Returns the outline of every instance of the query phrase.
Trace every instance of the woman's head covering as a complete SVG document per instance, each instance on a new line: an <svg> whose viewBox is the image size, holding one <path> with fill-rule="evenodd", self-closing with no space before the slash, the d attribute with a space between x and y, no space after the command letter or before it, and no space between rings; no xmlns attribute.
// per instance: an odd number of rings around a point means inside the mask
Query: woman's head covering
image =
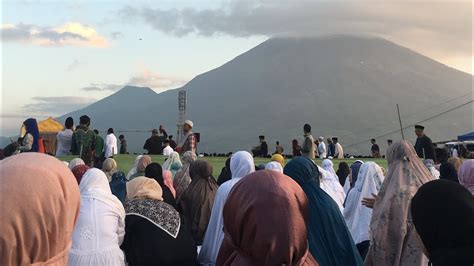
<svg viewBox="0 0 474 266"><path fill-rule="evenodd" d="M328 159L324 159L322 163L322 169L318 169L322 177L320 187L337 203L339 208L341 212L343 211L344 207L343 207L346 196L345 192L339 181L338 177L334 170L332 161Z"/></svg>
<svg viewBox="0 0 474 266"><path fill-rule="evenodd" d="M345 162L340 162L338 168L338 169L336 172L337 175L341 186L345 186L344 185L346 181L346 180L350 173L350 170L349 165Z"/></svg>
<svg viewBox="0 0 474 266"><path fill-rule="evenodd" d="M223 167L222 169L217 181L217 182L219 186L223 184L225 182L231 179L232 173L231 175L230 166L230 162L231 158L230 157L226 160L225 165L224 169Z"/></svg>
<svg viewBox="0 0 474 266"><path fill-rule="evenodd" d="M2 211L0 226L0 265L66 265L68 260L68 253L71 246L72 234L80 210L80 197L78 185L71 172L62 162L51 156L37 153L23 153L0 161L0 181L2 193L0 204Z"/></svg>
<svg viewBox="0 0 474 266"><path fill-rule="evenodd" d="M213 179L212 176L213 169L212 165L208 162L204 160L197 160L191 164L189 172L192 180L197 179Z"/></svg>
<svg viewBox="0 0 474 266"><path fill-rule="evenodd" d="M135 160L134 165L130 171L128 173L126 177L127 180L130 180L131 177L137 173L137 169L140 158L144 155L138 155Z"/></svg>
<svg viewBox="0 0 474 266"><path fill-rule="evenodd" d="M358 177L358 173L360 168L363 163L364 162L360 160L356 160L350 167L350 168L352 172L351 174L352 180L350 183L351 189L355 184L356 182Z"/></svg>
<svg viewBox="0 0 474 266"><path fill-rule="evenodd" d="M467 188L474 196L474 160L470 159L465 161L464 162L460 168L459 173L459 180L460 184Z"/></svg>
<svg viewBox="0 0 474 266"><path fill-rule="evenodd" d="M80 184L81 180L83 176L89 169L90 168L86 165L78 165L72 169L72 172L76 179L78 184Z"/></svg>
<svg viewBox="0 0 474 266"><path fill-rule="evenodd" d="M197 158L197 157L196 153L192 152L193 151L188 151L183 154L182 159L183 164L190 164L196 160ZM177 157L179 160L179 153ZM175 157L177 156L175 155L174 155Z"/></svg>
<svg viewBox="0 0 474 266"><path fill-rule="evenodd" d="M212 165L208 162L204 160L197 160L190 165L190 174L192 181L184 192L179 201L179 205L186 220L190 222L191 235L198 245L202 243L209 221L213 204L218 188L216 181L211 175L212 173Z"/></svg>
<svg viewBox="0 0 474 266"><path fill-rule="evenodd" d="M180 169L183 165L180 159L179 153L175 152L172 152L169 157L163 164L163 169L166 170L171 170L174 174L173 169L175 171ZM183 160L186 156L186 163L188 163L188 161L193 161L197 158L196 157L195 153L189 151L184 154L183 155Z"/></svg>
<svg viewBox="0 0 474 266"><path fill-rule="evenodd" d="M439 179L440 174L438 170L434 167L434 161L431 159L427 159L423 160L423 162L424 164L433 176L435 179Z"/></svg>
<svg viewBox="0 0 474 266"><path fill-rule="evenodd" d="M107 178L109 182L112 180L112 176L117 170L117 165L116 161L112 158L108 158L103 162L102 169L103 171L107 177Z"/></svg>
<svg viewBox="0 0 474 266"><path fill-rule="evenodd" d="M124 173L120 171L116 171L112 176L112 179L110 183L109 183L112 194L116 196L122 203L125 202L126 196L126 183L127 181Z"/></svg>
<svg viewBox="0 0 474 266"><path fill-rule="evenodd" d="M240 151L236 153L231 157L230 168L232 174L232 178L241 178L255 171L255 166L253 158L251 154L245 151Z"/></svg>
<svg viewBox="0 0 474 266"><path fill-rule="evenodd" d="M458 174L453 164L452 164L448 162L444 162L446 163L442 163L440 167L440 179L444 179L449 180L454 182L459 183L458 176Z"/></svg>
<svg viewBox="0 0 474 266"><path fill-rule="evenodd" d="M461 185L445 180L436 180L424 184L416 193L411 202L411 211L413 222L420 237L427 251L428 256L433 265L474 265L474 201L471 193Z"/></svg>
<svg viewBox="0 0 474 266"><path fill-rule="evenodd" d="M149 178L151 178L157 181L160 186L162 190L162 196L164 201L174 207L176 207L176 201L170 187L167 186L164 181L163 175L163 171L161 165L157 163L151 163L146 167L145 172L145 176Z"/></svg>
<svg viewBox="0 0 474 266"><path fill-rule="evenodd" d="M353 238L355 243L360 243L369 240L369 229L372 213L372 209L363 206L361 202L363 198L373 198L372 194L377 195L381 187L384 180L384 175L381 167L374 162L365 162L360 168L357 180L354 187L347 196L345 207L343 213L346 223Z"/></svg>
<svg viewBox="0 0 474 266"><path fill-rule="evenodd" d="M137 166L137 172L142 173L143 173L148 165L151 164L152 160L150 156L147 155L143 155L139 160Z"/></svg>
<svg viewBox="0 0 474 266"><path fill-rule="evenodd" d="M265 167L265 170L273 170L278 172L283 173L283 169L282 165L278 162L274 161L267 163Z"/></svg>
<svg viewBox="0 0 474 266"><path fill-rule="evenodd" d="M218 189L212 209L211 215L201 250L199 254L199 262L203 264L215 264L216 262L221 244L224 238L223 225L223 219L222 212L228 196L233 186L242 178L255 171L255 167L252 155L245 151L240 151L231 156L230 169L232 173L232 179L222 184Z"/></svg>
<svg viewBox="0 0 474 266"><path fill-rule="evenodd" d="M176 191L173 185L172 175L171 171L167 170L163 170L163 177L164 183L170 190L174 198L176 199Z"/></svg>
<svg viewBox="0 0 474 266"><path fill-rule="evenodd" d="M452 164L456 170L456 171L460 171L459 170L462 164L462 160L458 157L452 157L448 159L448 162Z"/></svg>
<svg viewBox="0 0 474 266"><path fill-rule="evenodd" d="M419 188L424 184L434 179L417 155L412 145L408 141L394 142L387 151L388 173L379 192L373 208L373 212L370 227L370 238L371 245L368 252L366 260L371 261L375 265L389 265L398 264L403 265L409 261L416 264L423 263L425 259L423 255L421 247L417 244L416 233L412 227L409 208L411 199Z"/></svg>
<svg viewBox="0 0 474 266"><path fill-rule="evenodd" d="M217 261L217 265L319 265L308 251L307 231L308 209L308 202L304 193L298 185L288 177L273 171L260 171L247 176L235 185L224 207L224 223L225 237L221 247ZM283 223L281 217L285 218Z"/></svg>
<svg viewBox="0 0 474 266"><path fill-rule="evenodd" d="M150 178L144 177L137 177L127 183L127 199L145 198L163 201L162 194L162 189L156 180Z"/></svg>
<svg viewBox="0 0 474 266"><path fill-rule="evenodd" d="M84 161L80 158L76 158L72 159L69 163L69 169L71 170L77 166L80 165L85 165Z"/></svg>
<svg viewBox="0 0 474 266"><path fill-rule="evenodd" d="M357 250L338 206L332 198L320 188L319 173L317 166L309 158L303 157L298 157L291 160L284 168L284 173L292 178L301 186L309 201L310 212L310 222L308 228L308 233L309 249L318 262L322 265L362 265L362 260Z"/></svg>
<svg viewBox="0 0 474 266"><path fill-rule="evenodd" d="M271 161L272 161L280 163L283 168L285 164L285 160L284 157L280 154L274 154L273 156L272 154Z"/></svg>
<svg viewBox="0 0 474 266"><path fill-rule="evenodd" d="M79 186L81 195L81 197L86 198L93 198L102 202L114 208L123 220L125 219L125 213L124 208L121 202L117 197L112 194L109 183L107 177L104 172L96 168L90 168L84 175Z"/></svg>
<svg viewBox="0 0 474 266"><path fill-rule="evenodd" d="M30 151L33 152L38 152L39 144L39 140L40 134L39 136L39 131L36 119L32 118L30 118L26 120L22 123L25 125L25 134L29 133L30 134L33 136L33 142L32 147Z"/></svg>

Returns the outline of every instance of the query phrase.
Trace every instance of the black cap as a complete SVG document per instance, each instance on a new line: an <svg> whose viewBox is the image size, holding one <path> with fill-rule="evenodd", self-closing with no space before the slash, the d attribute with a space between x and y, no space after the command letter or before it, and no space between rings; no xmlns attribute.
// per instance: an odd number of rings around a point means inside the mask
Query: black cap
<svg viewBox="0 0 474 266"><path fill-rule="evenodd" d="M425 130L424 129L425 127L421 125L415 125L415 129Z"/></svg>
<svg viewBox="0 0 474 266"><path fill-rule="evenodd" d="M338 141L338 138L337 137L333 137L332 140L335 141L333 140Z"/></svg>
<svg viewBox="0 0 474 266"><path fill-rule="evenodd" d="M260 135L259 138L259 139L263 139L261 140L265 139L265 136L264 135Z"/></svg>

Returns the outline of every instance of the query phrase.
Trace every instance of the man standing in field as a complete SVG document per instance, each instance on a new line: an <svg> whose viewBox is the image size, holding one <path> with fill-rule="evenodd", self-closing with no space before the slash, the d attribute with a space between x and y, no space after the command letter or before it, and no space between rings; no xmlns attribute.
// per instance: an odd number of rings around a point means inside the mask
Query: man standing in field
<svg viewBox="0 0 474 266"><path fill-rule="evenodd" d="M332 140L335 146L335 151L334 158L342 159L344 158L344 154L342 146L338 141L338 139L337 137L333 137Z"/></svg>
<svg viewBox="0 0 474 266"><path fill-rule="evenodd" d="M146 140L145 145L144 143L143 149L147 150L149 155L158 155L162 153L163 147L162 148L163 142L163 137L159 135L159 131L157 129L153 129L152 132L152 136Z"/></svg>
<svg viewBox="0 0 474 266"><path fill-rule="evenodd" d="M280 144L279 141L276 141L276 147L275 152L276 154L280 154L283 155L284 149Z"/></svg>
<svg viewBox="0 0 474 266"><path fill-rule="evenodd" d="M326 146L324 142L324 139L321 135L319 138L318 153L320 158L325 159L327 157L327 153Z"/></svg>
<svg viewBox="0 0 474 266"><path fill-rule="evenodd" d="M315 159L315 148L314 139L312 135L311 134L311 127L309 124L305 124L303 128L304 134L304 138L305 138L301 149L302 155L303 156L313 160Z"/></svg>
<svg viewBox="0 0 474 266"><path fill-rule="evenodd" d="M419 158L430 159L434 160L435 159L432 141L429 137L424 134L424 127L420 125L415 125L415 134L417 135L417 139L414 147Z"/></svg>
<svg viewBox="0 0 474 266"><path fill-rule="evenodd" d="M80 116L80 124L72 135L71 152L74 155L78 155L84 162L86 164L90 166L92 165L93 153L95 146L95 135L93 131L89 129L90 123L90 118L86 115Z"/></svg>
<svg viewBox="0 0 474 266"><path fill-rule="evenodd" d="M255 147L252 149L252 153L254 157L267 157L268 155L268 145L266 141L265 142L265 137L264 135L260 135L259 138L260 145Z"/></svg>
<svg viewBox="0 0 474 266"><path fill-rule="evenodd" d="M181 154L182 154L188 151L193 151L191 152L196 153L196 139L194 134L192 131L193 126L193 122L190 120L186 120L183 126L183 130L184 134L183 139L179 146L175 150Z"/></svg>
<svg viewBox="0 0 474 266"><path fill-rule="evenodd" d="M371 149L372 157L375 158L379 158L380 156L380 149L378 144L376 144L376 140L375 139L371 139L372 146Z"/></svg>
<svg viewBox="0 0 474 266"><path fill-rule="evenodd" d="M335 152L335 144L333 143L331 138L328 138L327 140L328 146L327 157L331 157L334 158Z"/></svg>

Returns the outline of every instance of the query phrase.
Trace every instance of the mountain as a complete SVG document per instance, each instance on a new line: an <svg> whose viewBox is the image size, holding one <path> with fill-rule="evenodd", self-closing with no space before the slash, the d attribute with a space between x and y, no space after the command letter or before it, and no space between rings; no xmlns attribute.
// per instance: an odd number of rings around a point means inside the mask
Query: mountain
<svg viewBox="0 0 474 266"><path fill-rule="evenodd" d="M472 75L451 68L413 51L380 38L345 36L328 36L316 38L274 38L263 43L217 68L197 76L181 88L157 94L148 88L126 87L120 91L81 110L62 116L63 121L68 115L77 118L84 113L92 117L93 126L105 130L110 126L117 130L151 130L161 124L166 126L169 134L176 133L178 90L186 89L188 101L187 118L193 120L195 127L194 131L201 133L200 152L224 152L250 148L258 143L258 135L266 135L271 152L277 139L291 154L291 140L295 138L302 140L302 126L306 123L312 124L314 136L338 136L343 146L349 146L346 152L369 154L371 143L354 144L396 130L399 126L395 105L399 104L403 122L407 125L428 118L472 99ZM473 130L472 103L425 122L427 134L435 141L451 139L460 134ZM133 151L139 151L149 133L125 132L129 145ZM386 138L401 139L399 132L377 139L383 149ZM404 133L410 140L414 141L413 128Z"/></svg>

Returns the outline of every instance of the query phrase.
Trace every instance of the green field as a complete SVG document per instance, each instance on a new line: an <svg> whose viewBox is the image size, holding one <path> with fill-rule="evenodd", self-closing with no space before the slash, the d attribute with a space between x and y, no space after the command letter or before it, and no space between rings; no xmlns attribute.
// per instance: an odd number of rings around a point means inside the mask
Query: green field
<svg viewBox="0 0 474 266"><path fill-rule="evenodd" d="M133 165L136 155L117 155L113 157L117 162L119 170L126 173L130 170ZM227 159L226 157L205 157L199 159L204 159L210 162L213 166L213 174L215 178L220 174L221 170L224 166ZM333 159L335 171L339 163L343 161L347 162L349 165L357 159ZM364 161L373 161L377 163L384 168L388 167L385 159L364 159ZM165 156L158 156L151 156L153 162L157 162L163 164ZM271 159L259 158L255 158L255 164L257 165L269 162ZM76 157L72 156L58 158L64 161L69 161ZM321 160L315 160L320 166L321 164ZM287 163L288 161L291 159L287 159Z"/></svg>

